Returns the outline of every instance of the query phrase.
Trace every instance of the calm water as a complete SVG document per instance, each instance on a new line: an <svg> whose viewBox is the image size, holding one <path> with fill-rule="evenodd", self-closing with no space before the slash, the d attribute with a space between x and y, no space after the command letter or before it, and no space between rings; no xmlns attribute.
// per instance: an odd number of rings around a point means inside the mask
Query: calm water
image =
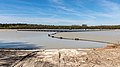
<svg viewBox="0 0 120 67"><path fill-rule="evenodd" d="M48 36L47 34L50 34L47 32L28 32L24 31L26 32L22 31L1 31L0 34L0 48L46 48L44 49L51 48L97 48L106 46L106 44L104 43L91 42L85 41L77 41L71 40L57 39L49 37Z"/></svg>

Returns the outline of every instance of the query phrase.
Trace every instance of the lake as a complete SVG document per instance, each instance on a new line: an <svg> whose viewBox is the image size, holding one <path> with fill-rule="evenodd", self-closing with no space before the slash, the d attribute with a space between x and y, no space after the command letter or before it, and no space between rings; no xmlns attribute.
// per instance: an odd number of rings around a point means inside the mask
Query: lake
<svg viewBox="0 0 120 67"><path fill-rule="evenodd" d="M107 30L105 31L98 31L84 32L76 32L78 33L74 32L67 32L59 33L53 36L58 37L62 37L72 39L79 38L80 39L92 41L104 42L107 43L120 43L120 30L108 30L110 31Z"/></svg>
<svg viewBox="0 0 120 67"><path fill-rule="evenodd" d="M50 49L59 48L57 49L62 48L73 48L71 49L78 48L96 48L105 47L106 45L106 43L88 42L90 41L81 41L69 40L59 39L48 37L48 33L49 34L54 32L38 32L22 31L0 31L0 48L37 48ZM85 33L87 32L83 32L81 33Z"/></svg>

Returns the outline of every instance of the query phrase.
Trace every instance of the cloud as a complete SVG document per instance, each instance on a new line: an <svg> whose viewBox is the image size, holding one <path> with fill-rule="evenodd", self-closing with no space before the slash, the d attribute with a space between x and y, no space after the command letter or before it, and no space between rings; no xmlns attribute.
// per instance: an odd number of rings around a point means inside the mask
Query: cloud
<svg viewBox="0 0 120 67"><path fill-rule="evenodd" d="M113 10L111 11L115 11L120 10L120 5L117 3L113 2L109 0L101 0L101 5L108 9Z"/></svg>
<svg viewBox="0 0 120 67"><path fill-rule="evenodd" d="M84 23L91 24L99 24L111 22L115 23L114 19L115 20L119 20L120 14L120 5L117 3L111 0L79 0L47 0L44 2L43 0L43 3L37 3L36 0L33 3L32 0L29 3L29 0L13 0L14 3L16 3L17 4L10 3L4 3L2 4L7 6L7 9L6 10L0 9L0 22L20 22L33 23L50 24L80 24ZM9 9L8 8L15 8L13 9L7 10ZM90 5L94 6L92 7L88 6ZM50 3L45 3L48 1ZM120 21L115 21L118 22ZM1 6L1 2L0 4ZM1 7L3 7L2 5Z"/></svg>
<svg viewBox="0 0 120 67"><path fill-rule="evenodd" d="M89 23L95 21L93 20L81 20L67 19L53 18L48 18L34 17L35 18L31 17L23 17L25 18L21 17L7 16L0 16L1 20L0 18L0 22L5 23L12 23L10 22L14 23L12 22L25 23L29 23L27 22L32 23L37 23L41 24L39 23L44 24L54 24L52 25L57 24L61 24L59 25L64 24L68 24L73 25L71 24L76 24Z"/></svg>
<svg viewBox="0 0 120 67"><path fill-rule="evenodd" d="M90 18L91 21L92 19L92 22L86 22L89 24L94 24L92 23L97 24L118 24L120 21L119 22L120 12L120 5L118 3L108 0L99 0L95 3L92 3L96 5L96 7L98 6L102 6L100 7L104 10L99 12L96 11L94 11L98 9L96 8L94 8L95 10L89 9L88 6L84 6L84 4L87 4L81 1L82 3L82 5L78 3L74 3L78 6L80 6L80 9L82 8L84 12L82 12L81 13L81 9L80 11L75 9L77 7L73 6L73 7L66 6L65 2L64 5L61 5L55 6L62 10L67 12L68 13L72 14L73 15L77 15L75 16ZM87 13L83 13L85 12L86 12Z"/></svg>
<svg viewBox="0 0 120 67"><path fill-rule="evenodd" d="M103 11L101 12L95 12L92 14L98 17L102 17L105 18L109 19L107 18L112 19L118 19L120 16L120 5L117 3L113 1L109 0L99 0L101 1L97 0L100 2L98 2L101 7L102 5Z"/></svg>
<svg viewBox="0 0 120 67"><path fill-rule="evenodd" d="M76 7L75 6L72 6L72 7L71 6L68 6L68 4L70 5L70 4L65 2L65 0L50 0L50 2L54 2L52 3L52 7L57 9L56 10L61 10L61 13L64 13L64 14L69 14L69 15L72 15L77 17L86 17L86 20L87 18L91 18L91 19L97 18L91 14L89 14L89 12L87 14L82 12L82 11L79 11L75 9ZM85 6L79 5L80 6L84 7ZM77 1L74 2L77 4ZM87 10L87 11L91 11L91 10ZM77 8L80 9L80 8ZM77 6L78 6L78 5ZM87 9L87 8L86 9Z"/></svg>
<svg viewBox="0 0 120 67"><path fill-rule="evenodd" d="M58 4L62 4L61 0L53 0L51 1Z"/></svg>

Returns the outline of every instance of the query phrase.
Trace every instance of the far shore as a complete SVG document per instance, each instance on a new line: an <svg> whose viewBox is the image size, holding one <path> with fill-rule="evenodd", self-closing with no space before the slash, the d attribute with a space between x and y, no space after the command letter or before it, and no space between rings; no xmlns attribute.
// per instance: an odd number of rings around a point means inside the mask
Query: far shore
<svg viewBox="0 0 120 67"><path fill-rule="evenodd" d="M0 29L0 31L17 31L19 29Z"/></svg>
<svg viewBox="0 0 120 67"><path fill-rule="evenodd" d="M25 31L30 30L70 30L68 29L0 29L0 31L13 31L24 30L24 31L27 30ZM102 29L101 31L107 30L105 31L109 30L108 31L112 30L116 31L120 31L120 29ZM83 29L70 29L73 30L85 30ZM95 30L99 30L97 29L93 29L93 31ZM88 30L90 30L89 28ZM92 29L91 28L91 30L92 30Z"/></svg>

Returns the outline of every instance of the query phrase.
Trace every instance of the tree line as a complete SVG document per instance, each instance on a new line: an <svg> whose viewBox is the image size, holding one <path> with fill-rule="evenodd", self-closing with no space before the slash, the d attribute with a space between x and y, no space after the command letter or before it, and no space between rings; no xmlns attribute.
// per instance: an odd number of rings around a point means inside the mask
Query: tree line
<svg viewBox="0 0 120 67"><path fill-rule="evenodd" d="M35 24L24 24L18 23L16 24L0 24L0 29L120 29L120 25L104 25L98 26L94 26L80 25L82 26L78 25L74 25L68 26L63 25L61 26L53 25L49 25Z"/></svg>

